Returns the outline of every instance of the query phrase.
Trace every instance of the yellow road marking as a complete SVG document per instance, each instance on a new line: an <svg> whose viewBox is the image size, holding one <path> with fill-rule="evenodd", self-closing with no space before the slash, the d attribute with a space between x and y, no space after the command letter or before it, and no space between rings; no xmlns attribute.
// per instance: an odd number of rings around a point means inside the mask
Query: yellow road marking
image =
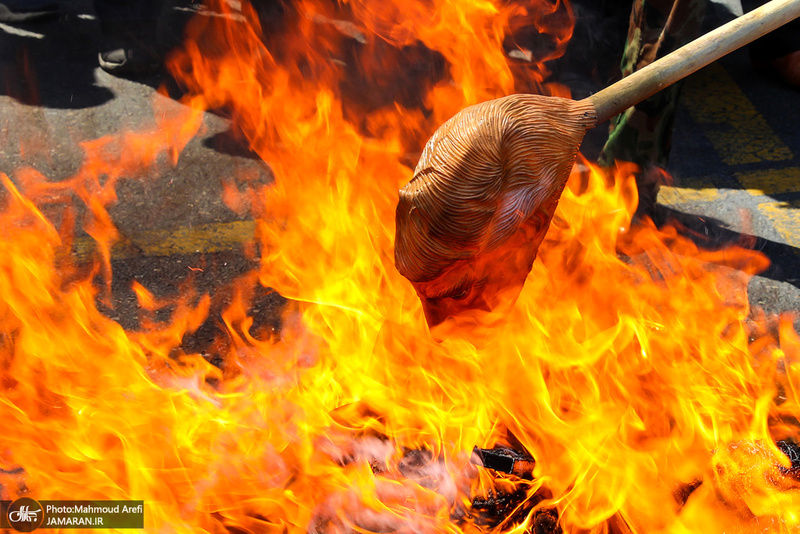
<svg viewBox="0 0 800 534"><path fill-rule="evenodd" d="M723 161L729 165L737 165L769 161L783 161L793 159L792 151L783 143L726 71L719 64L712 64L688 79L685 86L682 102L694 120L703 127L705 134L712 143Z"/></svg>
<svg viewBox="0 0 800 534"><path fill-rule="evenodd" d="M253 240L255 233L255 221L235 221L226 223L214 223L126 235L124 240L114 245L112 252L112 259L123 259L144 256L150 257L222 252L234 250ZM750 195L758 196L800 191L800 167L736 173L737 177ZM662 187L657 201L665 205L711 202L724 202L729 194L738 194L739 190L720 190L712 186L710 179L697 178L681 183L693 187ZM789 244L800 247L800 212L788 208L782 203L765 203L758 206L759 211L768 219ZM96 246L93 239L85 237L74 240L73 254L80 260L88 260L92 255Z"/></svg>
<svg viewBox="0 0 800 534"><path fill-rule="evenodd" d="M800 168L794 167L782 169L769 169L736 173L735 175L739 182L752 194L756 196L763 195L773 195L794 192L800 192Z"/></svg>
<svg viewBox="0 0 800 534"><path fill-rule="evenodd" d="M758 211L767 218L771 223L774 229L778 232L788 245L795 247L800 247L800 213L798 210L800 203L789 204L780 202L775 202L771 203L758 204Z"/></svg>
<svg viewBox="0 0 800 534"><path fill-rule="evenodd" d="M140 256L163 256L231 251L249 242L255 237L255 221L235 221L226 223L213 223L173 229L144 232L134 235L127 235L123 241L112 246L112 259L122 259ZM83 261L91 256L95 248L95 241L87 237L76 239L73 250L74 255Z"/></svg>
<svg viewBox="0 0 800 534"><path fill-rule="evenodd" d="M686 203L703 202L712 202L720 199L721 195L720 189L712 188L703 188L697 189L693 188L673 187L662 187L659 191L658 198L658 202L665 205L674 205Z"/></svg>

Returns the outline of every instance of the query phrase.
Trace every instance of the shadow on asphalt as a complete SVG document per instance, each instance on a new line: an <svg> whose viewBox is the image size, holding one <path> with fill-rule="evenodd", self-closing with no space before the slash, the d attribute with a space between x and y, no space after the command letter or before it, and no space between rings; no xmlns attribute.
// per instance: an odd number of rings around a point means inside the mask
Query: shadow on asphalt
<svg viewBox="0 0 800 534"><path fill-rule="evenodd" d="M94 71L98 64L98 44L91 34L95 21L85 19L54 16L44 20L0 25L0 92L26 105L63 109L78 109L101 105L114 98L113 92L96 84Z"/></svg>
<svg viewBox="0 0 800 534"><path fill-rule="evenodd" d="M4 94L26 105L58 109L82 109L101 105L116 97L110 89L99 84L95 74L99 66L98 57L101 40L100 26L90 0L76 0L62 3L60 15L24 22L0 23L0 95ZM157 48L166 56L170 50L180 45L184 29L194 12L185 5L193 5L193 0L164 0L156 31ZM166 71L158 73L125 78L156 89L170 82Z"/></svg>
<svg viewBox="0 0 800 534"><path fill-rule="evenodd" d="M715 250L734 245L763 253L770 261L770 266L763 272L759 276L782 282L788 283L800 289L800 249L792 246L752 235L733 231L725 227L725 224L712 218L685 213L658 204L655 209L654 220L658 226L671 225L677 229L679 233L693 241L698 247L710 250Z"/></svg>

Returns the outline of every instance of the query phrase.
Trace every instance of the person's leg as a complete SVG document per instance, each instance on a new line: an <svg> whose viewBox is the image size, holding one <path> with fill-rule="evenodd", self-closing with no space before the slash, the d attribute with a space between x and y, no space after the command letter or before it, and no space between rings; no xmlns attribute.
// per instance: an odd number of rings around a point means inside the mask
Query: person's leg
<svg viewBox="0 0 800 534"><path fill-rule="evenodd" d="M118 75L128 75L156 71L160 66L160 53L157 42L157 24L162 4L162 0L95 0L95 9L102 29L102 37L99 61L102 68L108 72Z"/></svg>
<svg viewBox="0 0 800 534"><path fill-rule="evenodd" d="M641 166L639 182L640 206L639 213L646 213L654 207L658 184L655 180L661 173L656 169L666 166L671 147L672 132L677 104L682 84L679 82L663 90L612 119L609 136L598 161L608 167L616 161L631 161ZM621 65L623 76L627 76L695 39L700 34L708 0L634 0L626 45Z"/></svg>

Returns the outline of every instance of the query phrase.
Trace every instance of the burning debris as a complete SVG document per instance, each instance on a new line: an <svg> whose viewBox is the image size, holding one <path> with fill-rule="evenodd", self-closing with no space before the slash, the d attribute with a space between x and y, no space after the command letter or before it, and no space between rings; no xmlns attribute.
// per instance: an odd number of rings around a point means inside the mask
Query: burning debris
<svg viewBox="0 0 800 534"><path fill-rule="evenodd" d="M158 129L86 143L87 161L69 181L54 183L29 169L2 176L4 191L0 245L0 413L6 429L0 439L1 498L144 500L147 529L195 532L533 532L537 533L750 532L755 524L775 533L798 528L797 445L800 340L789 317L765 318L748 309L745 279L768 265L761 253L734 247L705 252L670 228L630 224L636 197L634 168L621 162L609 177L579 156L580 172L564 164L561 198L543 213L550 223L514 304L494 328L453 327L440 342L432 337L414 289L394 267L396 193L410 178L409 164L437 127L465 107L513 93L519 85L553 94L564 89L545 82L547 60L560 56L570 34L571 7L562 1L472 2L457 0L405 3L360 0L343 4L306 0L291 4L266 36L248 4L211 2L218 16L195 19L184 47L171 60L171 70L186 92L184 114L159 118ZM276 180L227 191L229 206L248 206L255 221L254 272L241 278L227 307L195 294L172 306L168 322L154 319L139 331L128 331L98 310L95 274L111 276L110 251L118 236L109 214L117 182L157 173L157 162L174 161L210 109L224 109L254 153L268 163ZM74 213L58 227L42 213L57 199L74 198L87 214L82 226L98 242L96 264L88 274L69 262ZM433 60L420 85L391 102L367 93L358 103L354 70L365 93L378 92L368 81L393 85L408 58ZM510 68L506 44L522 19L550 37L547 55ZM276 327L251 317L252 302L272 302L256 284L288 299ZM138 303L155 317L167 309L144 286L135 286Z"/></svg>
<svg viewBox="0 0 800 534"><path fill-rule="evenodd" d="M534 459L528 455L509 448L505 448L483 449L475 448L474 453L477 459L478 464L486 468L528 479L532 477L535 464Z"/></svg>

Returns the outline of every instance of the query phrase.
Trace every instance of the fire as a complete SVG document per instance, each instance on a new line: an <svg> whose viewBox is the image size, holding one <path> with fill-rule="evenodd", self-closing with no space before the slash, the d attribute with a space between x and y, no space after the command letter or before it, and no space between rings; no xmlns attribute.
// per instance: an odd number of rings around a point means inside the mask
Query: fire
<svg viewBox="0 0 800 534"><path fill-rule="evenodd" d="M87 161L73 178L58 185L25 168L1 179L6 192L0 240L0 360L2 367L0 486L4 500L30 494L38 499L144 499L147 530L271 532L540 532L557 519L563 532L794 532L800 524L800 485L779 442L797 435L800 343L790 317L768 318L748 309L746 280L768 264L763 255L739 248L702 251L671 228L629 225L636 198L632 167L620 164L611 176L582 160L576 165L538 259L513 313L491 328L453 329L440 341L430 336L415 292L393 267L394 208L420 148L437 125L464 106L530 86L552 94L564 89L545 83L546 61L560 56L571 33L572 9L560 1L511 2L427 0L411 4L357 0L339 5L301 0L285 11L280 28L263 36L254 10L232 13L229 1L214 8L231 16L195 20L183 51L172 58L171 69L188 91L185 114L164 118L154 131L105 138L86 145ZM59 227L42 213L73 195L85 206L82 224L98 242L98 269L110 275L109 250L117 236L108 213L117 180L156 174L165 154L174 158L200 127L200 109L228 109L235 128L274 172L275 183L246 191L226 190L226 202L237 210L249 205L258 224L259 269L239 282L232 305L220 316L231 342L216 345L220 366L182 348L182 337L198 328L209 312L209 298L188 293L177 303L162 303L141 285L134 288L144 311L173 307L170 324L148 321L139 332L128 332L97 310L98 288L68 261L71 229L78 216L67 209ZM503 445L528 452L536 459L531 478L500 475L474 465L472 448ZM257 335L247 298L256 282L290 299L279 334ZM516 31L534 25L552 46L523 69L505 58ZM438 66L426 71L412 69L422 59Z"/></svg>

